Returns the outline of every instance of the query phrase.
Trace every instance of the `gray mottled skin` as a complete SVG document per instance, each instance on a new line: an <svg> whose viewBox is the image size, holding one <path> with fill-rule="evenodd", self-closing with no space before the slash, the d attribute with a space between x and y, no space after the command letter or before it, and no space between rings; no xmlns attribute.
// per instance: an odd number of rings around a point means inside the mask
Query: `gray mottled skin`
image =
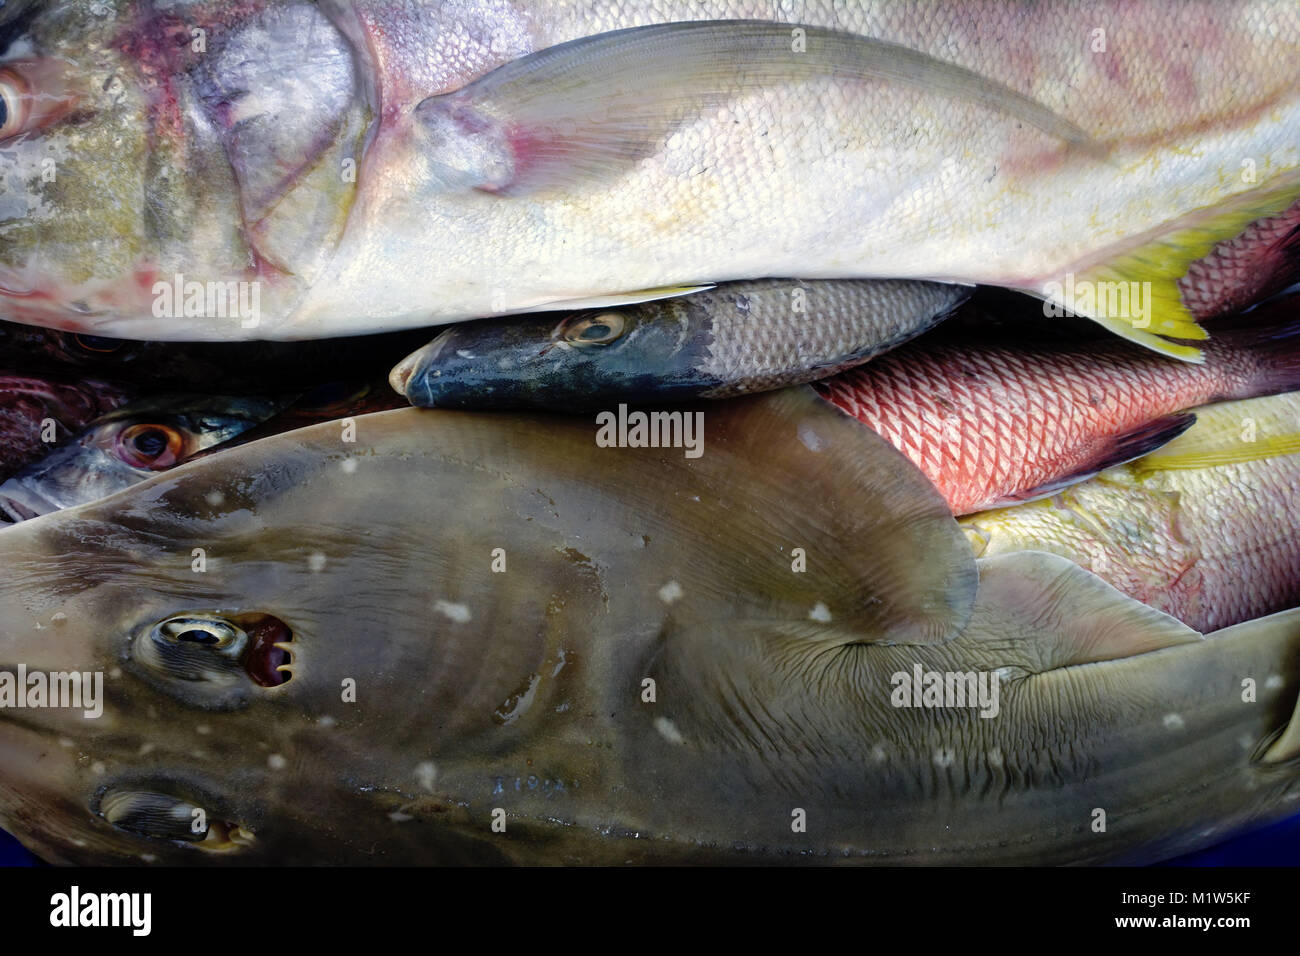
<svg viewBox="0 0 1300 956"><path fill-rule="evenodd" d="M0 664L106 671L106 711L98 721L60 710L0 710L0 824L56 862L291 863L736 861L1073 862L1158 860L1287 811L1297 767L1256 759L1287 721L1296 697L1300 618L1288 613L1205 638L1049 556L1003 559L978 568L935 491L889 446L799 389L709 408L703 458L686 460L677 449L597 449L591 421L405 410L359 418L355 445L330 424L263 441L176 470L108 500L5 530L0 560ZM190 681L157 664L175 651L152 637L154 624L180 613L228 618L272 614L293 629L289 682L256 687L229 660L190 646ZM1003 671L999 716L985 720L970 710L891 707L891 674L912 668ZM212 829L203 845L140 835L107 820L132 801L203 807ZM1240 680L1257 679L1259 703L1241 703ZM192 571L192 548L206 549L206 571ZM1096 807L1107 810L1106 832L1091 829ZM796 809L807 813L807 832L791 830ZM506 571L492 571L493 549L503 548ZM805 549L807 571L794 570L795 547ZM342 700L346 680L356 681L356 703Z"/></svg>

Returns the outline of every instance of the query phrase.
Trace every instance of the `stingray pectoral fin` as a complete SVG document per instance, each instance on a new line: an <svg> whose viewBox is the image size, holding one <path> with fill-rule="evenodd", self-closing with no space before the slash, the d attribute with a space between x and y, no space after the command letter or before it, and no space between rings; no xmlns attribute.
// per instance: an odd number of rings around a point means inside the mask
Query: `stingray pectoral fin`
<svg viewBox="0 0 1300 956"><path fill-rule="evenodd" d="M690 466L694 476L730 503L720 525L698 529L724 546L747 577L760 567L762 576L752 584L771 608L768 619L799 622L806 639L831 643L932 643L950 639L967 623L973 604L977 578L971 551L941 496L915 466L882 438L802 387L705 406L706 452ZM710 562L708 589L728 588L721 568Z"/></svg>
<svg viewBox="0 0 1300 956"><path fill-rule="evenodd" d="M1209 637L1215 640L1236 637L1248 637L1254 639L1271 639L1281 641L1300 642L1300 607L1238 624L1213 633ZM1284 728L1259 759L1263 764L1276 764L1294 760L1300 756L1300 699L1297 699L1295 710Z"/></svg>
<svg viewBox="0 0 1300 956"><path fill-rule="evenodd" d="M656 24L586 37L551 47L508 63L459 91L427 98L416 109L430 163L447 188L475 188L503 195L521 195L556 186L573 188L623 173L654 150L677 126L733 99L802 81L881 82L976 105L1034 126L1076 148L1100 156L1102 149L1077 127L1033 99L977 73L904 46L834 30L761 21L732 20Z"/></svg>
<svg viewBox="0 0 1300 956"><path fill-rule="evenodd" d="M980 580L976 616L962 638L1000 643L1032 642L1032 647L1021 647L1017 657L1029 662L1026 668L1036 672L1127 657L1204 640L1201 634L1166 614L1126 596L1100 578L1063 557L1046 552L1022 551L978 560Z"/></svg>

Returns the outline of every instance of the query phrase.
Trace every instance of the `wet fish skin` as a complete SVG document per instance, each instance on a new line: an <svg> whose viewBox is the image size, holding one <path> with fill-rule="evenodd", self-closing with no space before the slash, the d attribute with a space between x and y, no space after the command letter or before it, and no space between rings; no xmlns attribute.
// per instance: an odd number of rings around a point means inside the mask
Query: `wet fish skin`
<svg viewBox="0 0 1300 956"><path fill-rule="evenodd" d="M66 440L91 421L128 401L131 394L128 387L96 379L80 379L64 375L40 375L10 371L0 373L0 476L6 477L48 453L53 444ZM46 421L54 423L52 429L47 429Z"/></svg>
<svg viewBox="0 0 1300 956"><path fill-rule="evenodd" d="M107 497L221 445L278 413L291 399L172 395L152 397L125 405L91 423L85 431L0 483L0 514L15 522Z"/></svg>
<svg viewBox="0 0 1300 956"><path fill-rule="evenodd" d="M47 670L121 667L107 682L103 723L55 710L0 710L0 823L52 862L199 864L297 863L954 862L1133 862L1165 858L1284 814L1298 777L1293 763L1261 767L1256 756L1289 723L1299 687L1300 617L1291 612L1204 638L1051 554L980 561L978 590L947 558L969 551L938 497L901 455L799 389L709 407L709 454L691 463L651 450L594 448L587 422L529 416L400 410L359 419L355 448L326 424L181 467L125 494L110 508L93 504L0 531L0 660ZM971 709L894 708L890 675L917 665L941 671L1006 669L999 717L984 719ZM265 623L270 614L292 629L285 683L262 687L249 681L239 642ZM174 822L196 806L213 822L201 842ZM1240 706L1240 674L1267 674L1255 707ZM158 636L166 623L232 642L223 646ZM803 541L816 575L791 574L790 546ZM197 535L214 561L203 575L188 567ZM1090 807L1108 809L1107 833L1093 833ZM491 572L491 547L506 548L507 571ZM791 830L793 807L808 811L807 833ZM356 703L341 702L344 680L356 680ZM505 813L506 833L491 830L494 808ZM647 677L656 681L655 703L642 700ZM188 727L206 726L199 755Z"/></svg>
<svg viewBox="0 0 1300 956"><path fill-rule="evenodd" d="M47 215L23 218L0 245L9 314L24 321L149 338L306 337L527 311L607 294L693 282L798 274L823 278L908 277L993 282L1024 288L1122 259L1143 236L1296 173L1299 106L1292 83L1300 24L1289 4L1119 4L808 2L795 11L806 23L900 45L1034 101L1108 150L1108 162L996 108L903 83L868 82L849 89L806 83L736 95L725 109L687 119L634 165L605 168L597 179L528 198L445 186L431 174L449 161L428 133L429 99L456 95L497 67L591 34L699 18L783 20L793 9L778 0L436 3L353 2L129 5L123 0L97 20L81 4L41 5L19 32L47 60L70 57L81 125L52 122L13 149L24 172L52 151L65 157L58 179L26 198ZM253 329L228 316L156 317L152 280L168 280L178 269L193 280L260 282L263 320ZM90 201L84 186L102 173L89 159L117 141L109 201ZM1125 36L1101 55L1090 48L1090 22L1104 19ZM200 55L172 39L181 25L207 28L212 48ZM571 164L578 171L639 155L615 145ZM35 248L65 248L70 262L30 262ZM238 87L264 91L235 111L222 111ZM1253 156L1262 175L1256 184L1242 177L1241 157ZM120 238L111 256L92 253L106 232ZM309 64L298 53L306 36L318 54ZM1171 34L1197 37L1187 48L1168 42ZM349 160L357 163L354 179L337 174Z"/></svg>
<svg viewBox="0 0 1300 956"><path fill-rule="evenodd" d="M970 516L962 520L977 554L991 556L1025 550L1049 551L1068 558L1126 593L1202 631L1221 628L1300 605L1300 506L1295 493L1300 484L1300 391L1287 394L1222 404L1199 410L1197 423L1187 433L1149 457L1109 471L1046 500Z"/></svg>
<svg viewBox="0 0 1300 956"><path fill-rule="evenodd" d="M454 408L541 408L571 412L622 401L647 402L726 397L803 383L860 364L933 326L971 294L967 287L908 281L814 282L766 280L730 284L688 296L611 309L486 320L450 328L394 368L391 384L416 406Z"/></svg>
<svg viewBox="0 0 1300 956"><path fill-rule="evenodd" d="M1154 449L1191 423L1182 412L1212 402L1290 391L1300 385L1300 328L1293 323L1297 299L1292 295L1249 321L1251 326L1222 330L1206 347L1206 364L1197 366L1169 362L1114 340L1087 341L1073 345L1050 339L973 337L924 339L903 346L863 366L813 385L821 395L892 441L938 486L957 516L1050 493ZM1290 324L1278 326L1269 323L1283 316Z"/></svg>

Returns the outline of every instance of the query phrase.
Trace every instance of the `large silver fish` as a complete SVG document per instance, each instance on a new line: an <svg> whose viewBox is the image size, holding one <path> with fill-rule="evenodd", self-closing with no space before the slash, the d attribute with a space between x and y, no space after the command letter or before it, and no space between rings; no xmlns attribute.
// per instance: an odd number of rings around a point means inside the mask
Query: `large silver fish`
<svg viewBox="0 0 1300 956"><path fill-rule="evenodd" d="M438 323L491 314L633 302L725 280L797 275L807 278L923 278L1027 288L1160 351L1193 360L1201 314L1251 296L1241 284L1272 287L1274 269L1236 270L1240 262L1291 263L1300 166L1300 6L1271 0L903 3L896 0L451 0L242 0L238 3L67 0L8 4L0 14L0 86L6 191L0 199L0 281L7 317L87 332L150 339L298 338Z"/></svg>
<svg viewBox="0 0 1300 956"><path fill-rule="evenodd" d="M590 421L405 409L359 418L352 444L333 423L270 439L179 468L110 499L0 531L0 695L5 671L103 673L102 695L78 709L0 709L0 823L47 859L60 862L307 863L733 861L962 863L1136 861L1169 857L1288 811L1300 777L1291 714L1300 684L1300 617L1293 611L1204 637L1051 554L976 562L941 499L914 467L879 438L801 389L707 407L702 457L671 448L598 448ZM980 700L927 707L921 684L950 672ZM1259 699L1242 703L1241 680L1255 680Z"/></svg>

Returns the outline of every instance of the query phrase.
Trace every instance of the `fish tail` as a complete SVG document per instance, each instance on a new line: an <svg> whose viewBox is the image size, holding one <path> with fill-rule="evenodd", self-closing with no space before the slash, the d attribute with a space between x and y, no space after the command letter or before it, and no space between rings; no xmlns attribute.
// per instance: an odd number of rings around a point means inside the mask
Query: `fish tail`
<svg viewBox="0 0 1300 956"><path fill-rule="evenodd" d="M1300 390L1300 317L1287 322L1249 327L1238 327L1228 331L1218 332L1207 349L1211 354L1228 351L1245 355L1249 371L1240 380L1236 389L1226 397L1241 399L1284 393Z"/></svg>

